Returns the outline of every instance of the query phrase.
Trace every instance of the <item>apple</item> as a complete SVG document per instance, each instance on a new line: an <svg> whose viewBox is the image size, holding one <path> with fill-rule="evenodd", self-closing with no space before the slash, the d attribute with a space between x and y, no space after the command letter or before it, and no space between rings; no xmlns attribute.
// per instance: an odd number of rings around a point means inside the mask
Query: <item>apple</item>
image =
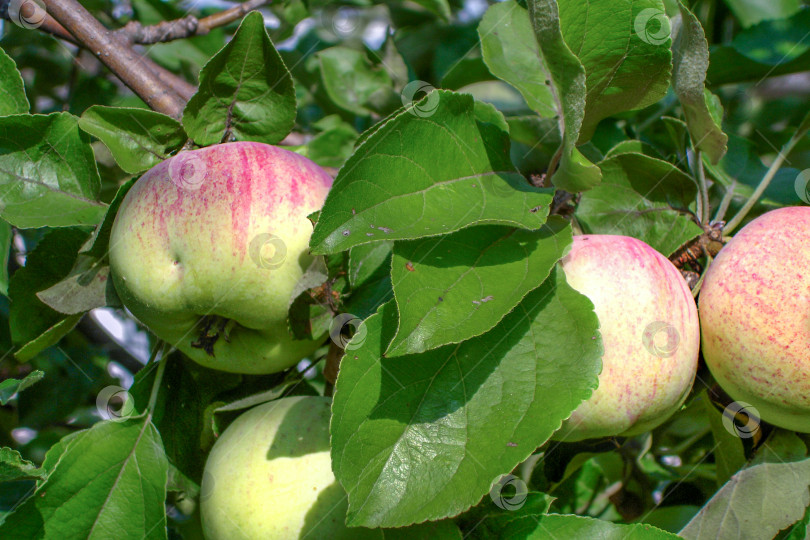
<svg viewBox="0 0 810 540"><path fill-rule="evenodd" d="M226 429L214 445L205 465L200 498L201 518L206 537L212 540L249 539L264 540L306 538L354 539L358 538L381 537L378 530L375 537L370 529L349 528L344 525L348 503L345 492L337 482L331 469L329 438L330 399L318 396L299 396L284 398L257 406L242 414Z"/></svg>
<svg viewBox="0 0 810 540"><path fill-rule="evenodd" d="M312 261L307 245L313 228L306 215L320 209L333 182L330 176L313 162L290 151L261 143L235 142L180 153L147 171L133 186L122 201L111 231L109 257L115 289L130 312L160 337L202 365L229 372L260 374L282 371L316 350L319 340L292 340L287 327L287 313L294 287Z"/></svg>
<svg viewBox="0 0 810 540"><path fill-rule="evenodd" d="M704 359L709 369L722 388L733 398L746 406L746 411L774 425L792 430L810 433L810 207L789 207L771 211L756 218L738 232L722 249L706 272L699 299Z"/></svg>
<svg viewBox="0 0 810 540"><path fill-rule="evenodd" d="M657 427L681 406L690 390L696 373L700 342L697 309L692 295L680 273L667 258L642 241L631 237L608 235L585 235L574 237L571 249L561 262L568 284L589 298L599 319L604 351L597 390L572 413L555 435L558 440L570 441L609 436L631 436Z"/></svg>

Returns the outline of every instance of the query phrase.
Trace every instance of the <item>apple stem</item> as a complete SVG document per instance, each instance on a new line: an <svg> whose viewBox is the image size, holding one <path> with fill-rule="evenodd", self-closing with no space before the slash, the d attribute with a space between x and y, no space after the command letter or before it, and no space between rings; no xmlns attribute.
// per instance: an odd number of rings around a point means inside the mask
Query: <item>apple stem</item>
<svg viewBox="0 0 810 540"><path fill-rule="evenodd" d="M810 113L804 119L797 130L786 144L782 148L779 152L768 170L754 192L745 204L733 218L729 220L723 231L730 234L744 219L757 202L769 185L795 146L804 136L810 129Z"/></svg>

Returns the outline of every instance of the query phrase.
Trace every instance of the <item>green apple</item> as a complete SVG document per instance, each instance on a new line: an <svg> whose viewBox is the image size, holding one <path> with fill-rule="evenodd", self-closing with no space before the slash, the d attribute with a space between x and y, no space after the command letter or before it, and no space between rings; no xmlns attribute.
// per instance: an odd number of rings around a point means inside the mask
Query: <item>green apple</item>
<svg viewBox="0 0 810 540"><path fill-rule="evenodd" d="M704 359L715 379L732 398L755 408L747 411L774 425L792 430L810 433L810 207L788 207L769 212L755 219L737 233L720 252L706 273L699 299Z"/></svg>
<svg viewBox="0 0 810 540"><path fill-rule="evenodd" d="M206 537L211 540L251 539L274 540L306 538L319 539L345 539L380 538L380 534L369 529L346 527L344 523L348 504L345 492L335 479L331 467L329 437L330 399L321 397L286 397L257 406L239 416L223 433L214 446L206 463L200 495L202 524Z"/></svg>
<svg viewBox="0 0 810 540"><path fill-rule="evenodd" d="M157 335L202 365L224 371L255 374L281 372L318 348L319 341L293 340L287 328L287 313L294 287L313 259L307 250L312 227L307 215L321 208L333 179L313 162L293 152L260 143L236 142L181 153L147 171L125 195L111 230L109 259L116 290L129 311Z"/></svg>
<svg viewBox="0 0 810 540"><path fill-rule="evenodd" d="M681 406L690 390L696 373L700 342L697 309L692 295L680 273L668 259L640 240L624 236L602 235L575 236L570 252L560 261L568 283L591 300L599 320L604 352L598 386L589 399L580 404L555 435L556 439L570 441L609 436L631 436L657 427Z"/></svg>

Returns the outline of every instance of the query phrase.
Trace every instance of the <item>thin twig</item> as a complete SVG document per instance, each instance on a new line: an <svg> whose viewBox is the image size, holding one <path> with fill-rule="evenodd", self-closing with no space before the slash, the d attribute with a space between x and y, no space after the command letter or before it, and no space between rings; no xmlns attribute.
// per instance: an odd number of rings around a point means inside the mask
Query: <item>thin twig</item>
<svg viewBox="0 0 810 540"><path fill-rule="evenodd" d="M733 198L736 189L737 183L735 178L727 188L715 215L713 221L716 222L723 220Z"/></svg>
<svg viewBox="0 0 810 540"><path fill-rule="evenodd" d="M166 365L168 362L169 353L168 355L169 346L164 344L161 348L161 354L156 375L153 384L147 409L148 409L150 415L153 414L159 392L159 390L162 380Z"/></svg>
<svg viewBox="0 0 810 540"><path fill-rule="evenodd" d="M734 230L745 218L749 212L756 204L771 182L794 147L807 133L810 128L810 122L806 118L800 127L783 147L776 157L758 186L752 195L734 217L728 222L724 228L724 233L728 234Z"/></svg>
<svg viewBox="0 0 810 540"><path fill-rule="evenodd" d="M269 0L249 0L234 7L200 19L190 15L182 18L169 21L163 21L157 24L145 26L136 21L131 21L115 33L132 44L151 44L167 42L199 35L205 35L215 28L224 26L240 19L249 12L269 3Z"/></svg>
<svg viewBox="0 0 810 540"><path fill-rule="evenodd" d="M702 153L700 150L696 150L694 154L695 160L695 169L699 185L699 202L700 202L698 215L701 225L706 225L709 218L710 209L709 204L708 187L702 159Z"/></svg>
<svg viewBox="0 0 810 540"><path fill-rule="evenodd" d="M180 95L173 88L160 78L130 46L105 27L76 0L47 0L46 7L49 14L73 35L75 39L97 56L113 73L153 109L176 118L181 116L185 103Z"/></svg>

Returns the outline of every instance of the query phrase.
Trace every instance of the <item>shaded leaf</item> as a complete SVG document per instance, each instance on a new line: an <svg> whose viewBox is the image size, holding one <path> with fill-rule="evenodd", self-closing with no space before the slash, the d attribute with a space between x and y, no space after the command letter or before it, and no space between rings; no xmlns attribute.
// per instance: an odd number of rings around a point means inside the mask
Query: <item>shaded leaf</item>
<svg viewBox="0 0 810 540"><path fill-rule="evenodd" d="M480 501L500 475L509 472L552 435L580 402L592 393L600 369L602 348L591 303L567 285L559 269L490 332L457 345L447 346L421 354L392 359L380 358L396 325L397 312L391 301L364 322L365 332L357 332L346 348L336 386L331 427L333 470L349 495L348 525L396 526L455 515Z"/></svg>
<svg viewBox="0 0 810 540"><path fill-rule="evenodd" d="M81 253L96 259L106 259L108 254L109 246L109 239L113 223L121 203L125 195L138 179L134 178L120 186L108 208L103 220L98 224L93 233L85 244L80 250Z"/></svg>
<svg viewBox="0 0 810 540"><path fill-rule="evenodd" d="M737 34L730 45L719 46L712 49L707 79L708 84L715 86L748 81L760 82L764 78L810 70L810 44L805 35L810 24L810 10L805 9L798 12L789 18L770 21L764 21Z"/></svg>
<svg viewBox="0 0 810 540"><path fill-rule="evenodd" d="M390 260L394 243L389 241L374 242L376 243L358 245L351 248L349 252L349 257L348 278L352 287L356 288L362 285L370 279L377 275L383 265L388 263L384 270L387 274L390 267Z"/></svg>
<svg viewBox="0 0 810 540"><path fill-rule="evenodd" d="M33 251L27 255L26 265L15 273L10 281L9 295L11 299L10 320L11 333L13 341L18 344L24 344L39 337L44 332L66 318L42 302L35 294L60 282L70 271L77 257L78 250L87 238L87 233L78 229L68 228L55 230L46 235Z"/></svg>
<svg viewBox="0 0 810 540"><path fill-rule="evenodd" d="M451 15L450 6L448 0L414 0L415 3L420 5L436 15L443 20L448 21Z"/></svg>
<svg viewBox="0 0 810 540"><path fill-rule="evenodd" d="M789 17L801 9L802 5L801 0L724 0L743 26L747 27L766 20L773 19L779 19Z"/></svg>
<svg viewBox="0 0 810 540"><path fill-rule="evenodd" d="M366 116L370 114L375 107L371 106L372 96L377 93L382 93L392 86L392 80L383 66L373 67L364 52L340 46L318 51L317 56L321 67L321 71L324 87L331 100L339 107L355 114Z"/></svg>
<svg viewBox="0 0 810 540"><path fill-rule="evenodd" d="M40 380L44 375L44 371L36 370L26 375L22 380L12 379L7 379L1 382L0 383L0 405L6 405L9 400L18 392L20 392L31 386Z"/></svg>
<svg viewBox="0 0 810 540"><path fill-rule="evenodd" d="M159 430L166 456L179 471L197 483L201 481L207 450L213 442L210 424L210 417L206 417L206 408L214 401L214 397L221 392L238 386L242 379L240 375L207 369L179 355L172 355L162 361L167 362L153 414L153 425ZM130 390L137 411L146 410L156 374L156 363L139 371Z"/></svg>
<svg viewBox="0 0 810 540"><path fill-rule="evenodd" d="M435 90L418 103L386 122L362 143L340 171L323 207L310 242L314 253L332 253L377 240L409 239L449 233L473 224L502 224L534 229L544 224L551 198L551 190L533 187L515 170L508 156L509 144L508 135L492 124L476 122L472 96Z"/></svg>
<svg viewBox="0 0 810 540"><path fill-rule="evenodd" d="M48 348L56 344L77 325L83 314L77 314L75 315L70 315L65 318L60 320L45 330L37 337L27 343L15 352L14 355L19 361L24 362L30 361L38 354Z"/></svg>
<svg viewBox="0 0 810 540"><path fill-rule="evenodd" d="M451 343L458 343L489 331L530 292L544 281L573 240L570 224L562 218L554 217L538 231L529 231L497 226L473 227L442 237L395 243L392 265L392 280L399 313L399 324L396 335L388 347L386 357L418 353Z"/></svg>
<svg viewBox="0 0 810 540"><path fill-rule="evenodd" d="M718 487L726 483L732 475L745 466L746 458L741 438L736 430L728 430L730 417L724 418L724 414L716 409L704 392L700 398L709 420L715 444L712 451L714 455L717 471L717 481Z"/></svg>
<svg viewBox="0 0 810 540"><path fill-rule="evenodd" d="M231 41L216 54L201 70L199 91L190 99L183 113L183 124L188 134L198 145L206 146L229 140L254 141L272 144L281 141L292 129L296 113L296 100L292 78L266 32L263 17L260 12L251 12L243 20Z"/></svg>
<svg viewBox="0 0 810 540"><path fill-rule="evenodd" d="M0 450L0 482L4 482L23 479L39 479L44 477L47 473L42 469L37 468L35 464L22 458L18 451L3 446Z"/></svg>
<svg viewBox="0 0 810 540"><path fill-rule="evenodd" d="M107 206L97 200L100 188L100 180L88 136L78 129L78 118L66 113L54 113L49 115L21 115L0 117L0 215L12 225L23 228L58 227L99 223Z"/></svg>
<svg viewBox="0 0 810 540"><path fill-rule="evenodd" d="M8 291L9 280L8 267L9 259L13 237L13 231L11 226L4 221L0 220L0 294L7 295Z"/></svg>
<svg viewBox="0 0 810 540"><path fill-rule="evenodd" d="M576 212L577 219L586 233L601 234L620 234L639 238L667 257L687 242L702 234L702 229L694 221L689 209L695 199L697 187L691 178L670 163L640 154L618 154L599 163L604 178L602 184L583 195Z"/></svg>
<svg viewBox="0 0 810 540"><path fill-rule="evenodd" d="M85 111L79 121L81 129L101 140L109 149L119 166L128 173L134 174L144 171L165 160L188 140L180 122L166 115L146 109L118 107L92 106Z"/></svg>
<svg viewBox="0 0 810 540"><path fill-rule="evenodd" d="M584 516L549 514L551 515L525 517L509 522L507 527L500 531L501 537L519 540L523 539L572 538L589 538L603 540L677 540L679 536L659 529L647 524L619 524Z"/></svg>

